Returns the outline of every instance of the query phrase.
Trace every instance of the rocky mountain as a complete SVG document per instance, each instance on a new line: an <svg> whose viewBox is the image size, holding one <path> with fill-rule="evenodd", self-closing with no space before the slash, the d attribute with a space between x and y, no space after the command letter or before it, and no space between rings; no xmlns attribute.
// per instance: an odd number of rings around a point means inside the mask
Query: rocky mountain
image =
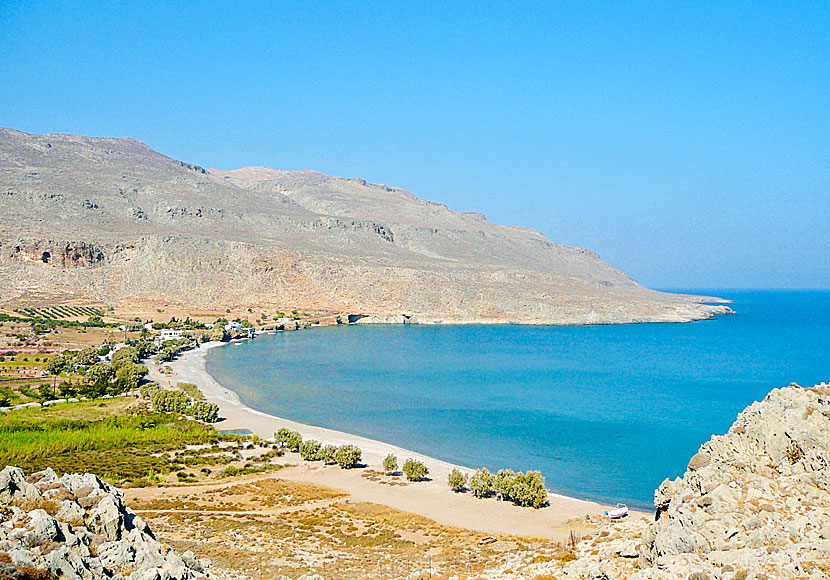
<svg viewBox="0 0 830 580"><path fill-rule="evenodd" d="M328 176L309 170L295 172L250 167L233 171L210 170L163 156L135 139L94 138L60 134L34 135L0 128L0 303L11 303L33 288L46 289L55 294L81 294L115 306L127 302L180 304L199 308L229 306L285 307L364 314L387 320L422 322L510 322L564 324L696 320L729 310L725 306L701 304L703 298L659 293L644 288L588 250L558 245L533 230L492 224L480 214L456 212L397 188Z"/></svg>

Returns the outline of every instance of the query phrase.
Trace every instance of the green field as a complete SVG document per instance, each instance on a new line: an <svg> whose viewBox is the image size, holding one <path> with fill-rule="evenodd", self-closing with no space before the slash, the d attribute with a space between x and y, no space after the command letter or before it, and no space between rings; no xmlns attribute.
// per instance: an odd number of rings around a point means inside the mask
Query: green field
<svg viewBox="0 0 830 580"><path fill-rule="evenodd" d="M224 440L237 440L238 436L220 434L211 426L172 415L156 413L137 413L129 410L127 405L135 399L112 399L105 402L93 401L61 404L0 412L0 465L17 465L28 473L50 467L59 472L94 472L113 483L139 485L150 483L155 475L168 473L186 467L172 454L188 445L214 444Z"/></svg>

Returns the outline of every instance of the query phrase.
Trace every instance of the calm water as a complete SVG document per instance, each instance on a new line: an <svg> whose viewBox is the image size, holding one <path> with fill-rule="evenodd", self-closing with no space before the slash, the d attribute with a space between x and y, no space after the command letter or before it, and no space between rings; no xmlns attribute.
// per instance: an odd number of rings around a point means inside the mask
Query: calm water
<svg viewBox="0 0 830 580"><path fill-rule="evenodd" d="M651 324L579 327L473 326L373 326L333 327L273 335L211 351L207 369L221 383L237 391L247 405L291 419L368 436L470 467L541 469L551 490L579 497L650 508L654 488L665 478L682 474L689 459L712 434L726 432L738 412L773 388L796 382L805 386L830 379L830 292L745 292L706 290L733 301L736 315L690 324Z"/></svg>

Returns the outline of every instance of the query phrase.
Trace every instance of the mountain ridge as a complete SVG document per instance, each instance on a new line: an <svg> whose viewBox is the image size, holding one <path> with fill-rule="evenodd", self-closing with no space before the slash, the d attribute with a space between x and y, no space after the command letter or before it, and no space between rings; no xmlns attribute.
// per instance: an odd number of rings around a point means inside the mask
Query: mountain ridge
<svg viewBox="0 0 830 580"><path fill-rule="evenodd" d="M0 293L0 304L16 300L30 287L48 287L58 295L84 293L111 304L129 300L151 303L176 302L191 306L240 304L350 312L422 322L506 322L568 324L698 320L729 310L701 303L703 298L661 293L646 289L617 269L606 264L591 250L557 244L533 229L495 224L476 212L452 212L446 205L419 198L404 189L353 178L331 177L313 170L289 171L254 166L225 172L170 158L131 138L100 138L56 133L33 135L10 129L0 129L0 264L0 278L8 282Z"/></svg>

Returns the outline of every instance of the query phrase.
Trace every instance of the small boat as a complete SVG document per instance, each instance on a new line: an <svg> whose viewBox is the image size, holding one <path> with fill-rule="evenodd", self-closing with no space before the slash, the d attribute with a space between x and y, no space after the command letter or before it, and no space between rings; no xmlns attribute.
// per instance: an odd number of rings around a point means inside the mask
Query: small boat
<svg viewBox="0 0 830 580"><path fill-rule="evenodd" d="M615 509L611 510L604 511L604 514L611 519L619 519L628 516L629 510L626 504L617 503Z"/></svg>

